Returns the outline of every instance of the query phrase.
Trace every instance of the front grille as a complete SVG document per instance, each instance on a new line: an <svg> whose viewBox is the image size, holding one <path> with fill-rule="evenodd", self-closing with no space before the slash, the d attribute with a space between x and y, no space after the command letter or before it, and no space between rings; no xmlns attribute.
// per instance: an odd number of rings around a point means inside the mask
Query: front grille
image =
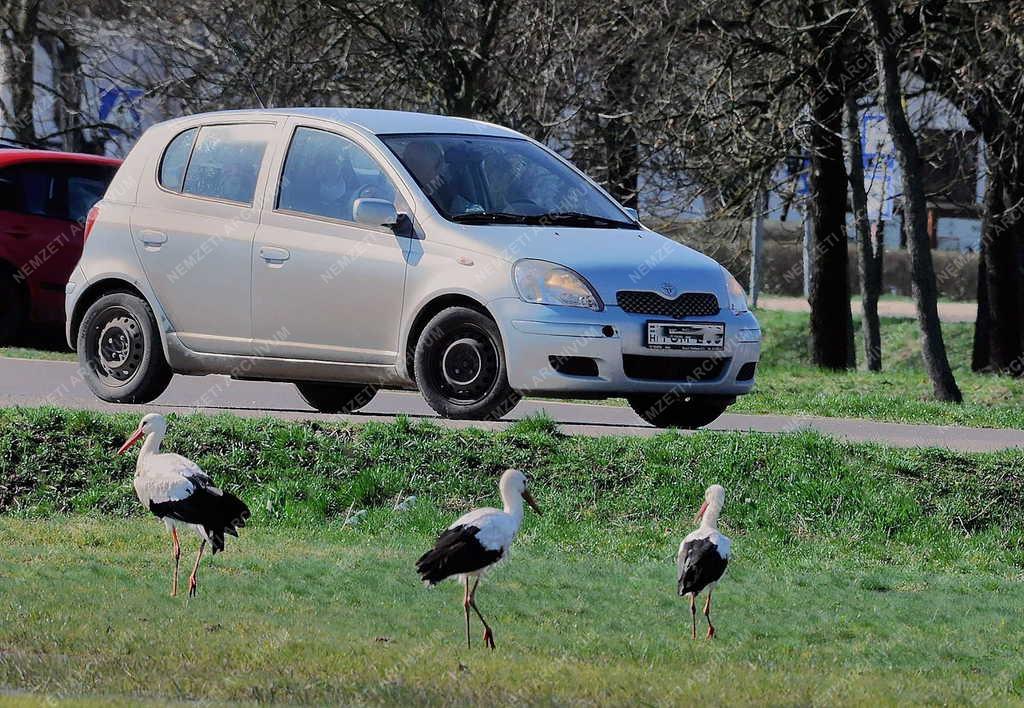
<svg viewBox="0 0 1024 708"><path fill-rule="evenodd" d="M720 308L716 295L710 293L682 293L674 299L668 299L654 292L636 291L618 291L617 296L617 303L625 312L655 315L672 317L677 319L690 316L713 316L719 314Z"/></svg>
<svg viewBox="0 0 1024 708"><path fill-rule="evenodd" d="M664 357L624 354L623 359L624 373L628 378L642 380L694 382L708 382L718 380L730 362L730 357Z"/></svg>

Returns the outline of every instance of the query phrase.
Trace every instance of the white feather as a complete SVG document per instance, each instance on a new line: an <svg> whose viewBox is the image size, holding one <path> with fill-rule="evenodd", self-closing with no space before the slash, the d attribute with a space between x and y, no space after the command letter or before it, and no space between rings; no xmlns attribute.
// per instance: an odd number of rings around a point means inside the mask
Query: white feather
<svg viewBox="0 0 1024 708"><path fill-rule="evenodd" d="M501 550L503 555L507 552L518 531L522 519L521 514L517 516L495 508L479 508L464 515L454 522L449 528L461 526L473 526L479 529L475 537L486 550Z"/></svg>

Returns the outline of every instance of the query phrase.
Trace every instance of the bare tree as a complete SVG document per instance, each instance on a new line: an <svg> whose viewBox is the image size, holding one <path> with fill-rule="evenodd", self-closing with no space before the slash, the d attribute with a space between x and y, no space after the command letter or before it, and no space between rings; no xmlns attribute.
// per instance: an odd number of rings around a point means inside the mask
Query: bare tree
<svg viewBox="0 0 1024 708"><path fill-rule="evenodd" d="M978 304L971 368L1024 375L1024 275L1019 264L1024 228L1021 217L1024 212L1024 84L1024 42L1021 37L1022 15L1013 4L934 0L903 12L899 20L921 38L910 54L913 69L962 110L974 130L983 137L987 182L982 208L982 227L977 298Z"/></svg>
<svg viewBox="0 0 1024 708"><path fill-rule="evenodd" d="M9 104L0 98L0 113L17 141L31 146L37 142L34 117L35 99L35 44L38 33L40 0L3 0L0 4L0 29L3 35L0 44L0 73L7 81L10 93Z"/></svg>
<svg viewBox="0 0 1024 708"><path fill-rule="evenodd" d="M877 65L880 94L902 174L909 253L911 262L912 289L922 336L922 351L925 368L931 380L936 397L943 401L962 402L962 395L956 383L948 360L937 309L937 288L927 229L926 201L922 177L922 163L916 137L912 131L905 113L897 50L888 1L884 0L866 0L872 28Z"/></svg>
<svg viewBox="0 0 1024 708"><path fill-rule="evenodd" d="M878 313L878 302L881 286L883 243L880 229L872 233L865 186L859 117L859 109L856 92L849 91L846 98L845 132L848 146L850 167L849 174L854 221L858 239L858 269L860 281L863 317L862 324L865 357L868 371L882 371L882 358L880 324Z"/></svg>

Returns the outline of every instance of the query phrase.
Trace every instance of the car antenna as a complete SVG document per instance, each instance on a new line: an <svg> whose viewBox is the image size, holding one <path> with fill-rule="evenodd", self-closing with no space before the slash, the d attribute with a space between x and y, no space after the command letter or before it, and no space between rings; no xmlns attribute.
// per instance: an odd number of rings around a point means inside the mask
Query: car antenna
<svg viewBox="0 0 1024 708"><path fill-rule="evenodd" d="M247 74L247 78L251 89L256 98L260 105L261 109L266 109L267 107L264 102L256 88L256 87L250 75Z"/></svg>
<svg viewBox="0 0 1024 708"><path fill-rule="evenodd" d="M249 85L261 108L262 109L266 109L267 107L256 87L251 75L248 71L245 71L245 77ZM241 58L234 46L229 43L228 45L234 55L241 65L242 63Z"/></svg>

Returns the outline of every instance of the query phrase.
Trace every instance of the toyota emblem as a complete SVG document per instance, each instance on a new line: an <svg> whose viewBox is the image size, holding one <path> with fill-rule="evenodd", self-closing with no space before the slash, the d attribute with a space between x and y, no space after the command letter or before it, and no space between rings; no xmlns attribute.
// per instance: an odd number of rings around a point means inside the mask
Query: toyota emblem
<svg viewBox="0 0 1024 708"><path fill-rule="evenodd" d="M670 297L674 295L676 291L675 287L670 283L666 282L661 285L661 290L666 296Z"/></svg>

